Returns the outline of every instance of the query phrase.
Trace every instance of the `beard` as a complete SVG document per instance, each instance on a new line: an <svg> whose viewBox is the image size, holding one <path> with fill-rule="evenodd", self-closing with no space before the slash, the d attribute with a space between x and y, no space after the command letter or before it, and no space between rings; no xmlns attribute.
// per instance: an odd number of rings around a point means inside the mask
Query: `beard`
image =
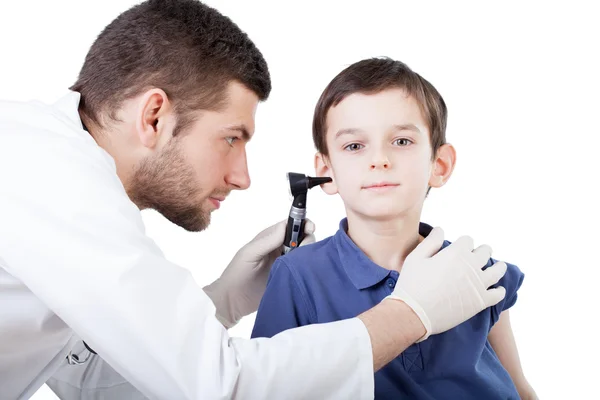
<svg viewBox="0 0 600 400"><path fill-rule="evenodd" d="M141 209L152 209L157 211L171 222L190 232L197 232L206 229L210 222L210 210L203 203L202 188L199 187L194 170L187 164L183 153L177 139L172 139L160 153L148 157L141 162L134 173L127 191L132 201Z"/></svg>

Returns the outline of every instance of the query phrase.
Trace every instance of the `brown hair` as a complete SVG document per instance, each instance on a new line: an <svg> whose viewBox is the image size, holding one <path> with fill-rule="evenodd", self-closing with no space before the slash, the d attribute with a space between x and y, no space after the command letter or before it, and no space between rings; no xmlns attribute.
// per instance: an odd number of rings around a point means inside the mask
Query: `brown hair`
<svg viewBox="0 0 600 400"><path fill-rule="evenodd" d="M349 66L337 75L324 90L315 108L313 123L313 140L317 151L326 156L328 152L326 141L327 121L327 114L330 108L340 103L345 97L354 93L377 93L386 89L395 88L402 88L411 96L415 98L420 107L421 111L430 131L432 148L434 157L441 146L446 143L445 134L447 119L447 110L444 100L438 92L429 82L413 71L405 63L387 58L372 58L360 61Z"/></svg>
<svg viewBox="0 0 600 400"><path fill-rule="evenodd" d="M103 30L89 50L77 81L70 89L81 93L80 111L100 127L110 120L117 120L116 113L123 101L133 97L152 87L162 88L173 103L178 116L179 130L192 120L187 117L191 111L202 109L217 110L226 103L225 90L230 81L237 80L256 93L260 100L266 100L271 90L270 76L266 62L260 52L244 32L226 16L196 0L149 0L137 5L122 13Z"/></svg>

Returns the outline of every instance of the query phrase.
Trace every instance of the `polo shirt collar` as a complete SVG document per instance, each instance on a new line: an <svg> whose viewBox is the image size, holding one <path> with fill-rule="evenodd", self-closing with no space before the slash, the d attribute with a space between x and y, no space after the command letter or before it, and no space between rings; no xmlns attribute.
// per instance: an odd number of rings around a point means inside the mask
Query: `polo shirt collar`
<svg viewBox="0 0 600 400"><path fill-rule="evenodd" d="M371 287L379 283L388 277L392 271L378 265L368 258L366 254L357 246L347 234L348 226L347 217L340 221L339 228L334 236L334 240L339 256L340 261L344 270L355 287L360 290ZM433 228L429 225L424 223L419 223L419 234L425 238Z"/></svg>

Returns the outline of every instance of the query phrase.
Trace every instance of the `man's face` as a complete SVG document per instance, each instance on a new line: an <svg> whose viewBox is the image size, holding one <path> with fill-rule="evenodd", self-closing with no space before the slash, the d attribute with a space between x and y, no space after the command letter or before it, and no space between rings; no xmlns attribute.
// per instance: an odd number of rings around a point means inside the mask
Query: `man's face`
<svg viewBox="0 0 600 400"><path fill-rule="evenodd" d="M141 208L151 208L159 212L172 222L189 231L200 231L209 226L211 212L219 208L220 204L232 190L244 190L251 186L246 157L246 143L254 133L254 122L258 99L255 93L240 84L233 82L228 89L228 100L226 106L218 112L210 111L199 111L194 115L196 119L181 132L171 138L158 150L142 160L135 169L128 192L133 201Z"/></svg>
<svg viewBox="0 0 600 400"><path fill-rule="evenodd" d="M326 139L329 153L328 161L318 154L317 159L317 174L331 176L334 182L323 187L330 194L339 193L343 200L348 214L355 214L374 219L386 219L420 211L425 198L433 166L429 131L416 101L401 89L388 89L376 94L352 94L328 111Z"/></svg>

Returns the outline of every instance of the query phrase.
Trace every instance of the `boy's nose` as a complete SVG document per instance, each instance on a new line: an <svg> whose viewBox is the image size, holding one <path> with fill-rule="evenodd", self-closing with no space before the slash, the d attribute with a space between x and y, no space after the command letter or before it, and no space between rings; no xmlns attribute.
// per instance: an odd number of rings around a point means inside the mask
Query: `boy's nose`
<svg viewBox="0 0 600 400"><path fill-rule="evenodd" d="M389 169L391 165L388 159L386 158L382 158L375 161L374 161L371 163L370 168L371 170L380 169Z"/></svg>

